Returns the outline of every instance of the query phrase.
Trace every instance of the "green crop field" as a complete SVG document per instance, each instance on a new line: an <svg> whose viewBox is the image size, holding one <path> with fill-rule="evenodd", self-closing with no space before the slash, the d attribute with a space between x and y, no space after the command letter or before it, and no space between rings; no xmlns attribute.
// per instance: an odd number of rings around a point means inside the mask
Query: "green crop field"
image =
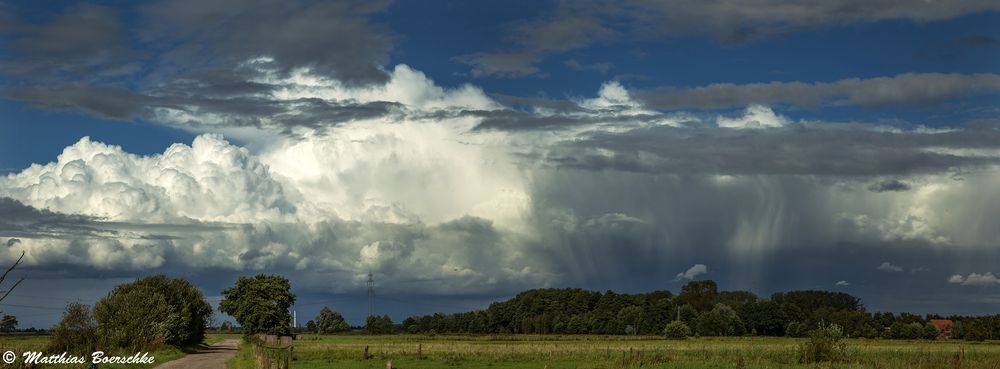
<svg viewBox="0 0 1000 369"><path fill-rule="evenodd" d="M682 340L669 340L657 337L597 336L539 336L529 335L468 337L458 336L389 335L385 336L322 336L308 335L295 342L295 356L291 366L298 369L325 368L384 368L390 359L394 367L402 369L441 368L534 368L538 369L589 368L781 368L949 369L953 368L1000 369L1000 342L975 343L959 341L848 340L848 357L839 363L798 364L798 347L805 339L752 337L738 338L697 338ZM370 359L363 360L366 346Z"/></svg>

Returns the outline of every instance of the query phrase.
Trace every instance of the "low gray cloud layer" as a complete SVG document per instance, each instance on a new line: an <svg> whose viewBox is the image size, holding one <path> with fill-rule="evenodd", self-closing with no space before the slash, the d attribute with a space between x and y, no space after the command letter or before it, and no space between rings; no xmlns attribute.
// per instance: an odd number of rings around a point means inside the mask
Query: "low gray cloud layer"
<svg viewBox="0 0 1000 369"><path fill-rule="evenodd" d="M815 175L840 177L902 175L936 173L961 173L1000 163L1000 157L959 155L955 152L966 149L1000 150L1000 132L994 127L983 127L943 132L897 131L857 124L802 124L781 128L756 131L717 129L713 128L660 126L633 130L622 133L594 133L557 145L544 154L545 160L557 166L594 170L614 170L655 173L750 175ZM882 189L902 189L891 183Z"/></svg>
<svg viewBox="0 0 1000 369"><path fill-rule="evenodd" d="M799 1L762 0L742 1L735 0L715 1L683 0L631 0L619 3L593 1L571 2L558 2L551 13L533 20L511 25L509 35L513 48L505 51L487 51L478 55L490 55L490 58L475 58L473 73L477 76L512 77L543 73L536 65L550 55L603 43L620 42L624 40L658 40L695 35L709 35L723 42L741 42L821 27L899 19L920 22L944 20L978 12L1000 9L1000 5L988 0L903 2L888 0L869 1L865 0ZM516 56L519 61L515 70L509 61Z"/></svg>
<svg viewBox="0 0 1000 369"><path fill-rule="evenodd" d="M351 84L384 82L389 78L379 67L385 65L394 42L388 27L369 21L372 14L385 10L391 1L357 1L351 0L327 2L262 0L249 2L237 1L208 1L187 0L158 2L144 8L149 24L139 35L153 43L179 44L161 57L160 64L176 63L181 65L200 64L207 60L219 67L231 66L253 58L265 56L272 58L283 73L293 68L304 67Z"/></svg>
<svg viewBox="0 0 1000 369"><path fill-rule="evenodd" d="M787 104L810 108L817 108L824 105L853 105L870 106L908 105L936 103L963 96L1000 92L1000 75L990 74L977 74L969 75L957 74L923 73L864 79L855 78L826 82L807 83L803 82L781 82L742 84L723 83L691 88L677 88L665 87L635 92L637 98L646 102L650 107L666 109L689 108L713 109L754 104Z"/></svg>

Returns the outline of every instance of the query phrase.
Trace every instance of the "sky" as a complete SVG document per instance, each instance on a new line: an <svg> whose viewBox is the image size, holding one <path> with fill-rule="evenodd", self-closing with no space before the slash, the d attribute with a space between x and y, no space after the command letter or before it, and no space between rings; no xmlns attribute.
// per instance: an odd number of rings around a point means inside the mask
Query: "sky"
<svg viewBox="0 0 1000 369"><path fill-rule="evenodd" d="M399 321L410 315L478 309L531 288L570 287L624 292L675 291L689 280L713 279L725 290L748 290L762 296L798 288L842 291L861 297L868 310L952 314L995 314L1000 293L1000 3L983 0L892 1L882 0L781 1L426 1L183 0L54 2L0 1L0 245L0 262L11 263L24 251L24 263L10 275L26 279L0 306L0 311L17 316L22 327L54 325L67 302L93 303L116 285L158 272L192 281L216 307L222 290L244 275L278 273L291 279L300 323L328 305L358 325L367 313L366 278L371 271L376 283L376 311Z"/></svg>

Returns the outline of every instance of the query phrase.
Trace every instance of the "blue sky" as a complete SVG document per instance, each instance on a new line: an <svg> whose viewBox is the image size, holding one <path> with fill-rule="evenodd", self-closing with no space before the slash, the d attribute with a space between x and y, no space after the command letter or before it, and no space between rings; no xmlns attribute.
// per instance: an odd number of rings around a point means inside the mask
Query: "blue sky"
<svg viewBox="0 0 1000 369"><path fill-rule="evenodd" d="M777 2L625 1L621 2L261 1L256 4L190 0L171 2L0 2L0 197L0 239L9 245L1 261L25 251L27 287L51 289L54 296L12 295L11 309L28 325L46 326L59 316L51 301L93 300L116 283L153 272L190 276L212 299L238 275L266 272L290 276L307 316L332 299L350 320L361 321L365 273L374 269L394 319L447 306L474 309L527 288L558 286L635 291L677 288L687 279L676 277L699 263L725 288L750 289L761 294L790 289L836 289L860 295L871 309L981 314L1000 298L997 259L1000 158L1000 7L988 1L945 1L907 5L888 1ZM392 304L405 297L423 306Z"/></svg>

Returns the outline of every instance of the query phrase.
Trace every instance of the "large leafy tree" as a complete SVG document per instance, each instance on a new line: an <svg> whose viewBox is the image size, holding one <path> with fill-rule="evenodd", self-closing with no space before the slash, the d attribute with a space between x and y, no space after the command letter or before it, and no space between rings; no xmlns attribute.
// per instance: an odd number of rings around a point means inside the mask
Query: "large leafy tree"
<svg viewBox="0 0 1000 369"><path fill-rule="evenodd" d="M787 317L785 313L777 303L765 300L753 302L742 305L738 311L746 326L748 331L754 332L759 335L774 336L780 336L786 334Z"/></svg>
<svg viewBox="0 0 1000 369"><path fill-rule="evenodd" d="M281 276L261 274L253 277L240 277L234 286L223 291L223 299L220 303L219 310L234 317L243 329L244 335L263 333L267 334L284 335L289 333L291 316L288 310L295 301L295 295L290 292L291 287L287 278Z"/></svg>
<svg viewBox="0 0 1000 369"><path fill-rule="evenodd" d="M350 326L346 322L341 314L332 310L328 307L321 308L321 310L315 320L315 330L319 333L330 333L345 332L350 330Z"/></svg>
<svg viewBox="0 0 1000 369"><path fill-rule="evenodd" d="M734 336L741 335L745 332L743 323L737 313L727 305L719 303L713 309L699 316L696 329L699 334L705 336Z"/></svg>
<svg viewBox="0 0 1000 369"><path fill-rule="evenodd" d="M691 281L684 285L678 298L678 304L690 304L700 312L711 310L718 301L718 288L716 283L711 280L704 280L702 281Z"/></svg>

